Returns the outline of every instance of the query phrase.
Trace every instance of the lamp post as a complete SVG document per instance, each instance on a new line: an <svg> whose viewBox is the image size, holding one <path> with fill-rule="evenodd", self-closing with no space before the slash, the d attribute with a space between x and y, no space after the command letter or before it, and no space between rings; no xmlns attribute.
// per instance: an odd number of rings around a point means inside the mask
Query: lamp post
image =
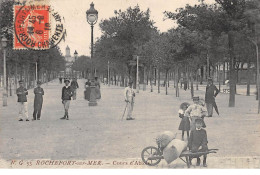
<svg viewBox="0 0 260 175"><path fill-rule="evenodd" d="M93 1L90 5L90 9L86 12L87 21L91 26L91 84L90 86L91 90L90 95L89 106L96 106L97 104L96 100L95 85L93 71L93 40L93 28L96 23L98 19L98 12L94 7Z"/></svg>
<svg viewBox="0 0 260 175"><path fill-rule="evenodd" d="M78 56L78 54L76 50L75 50L74 54L75 62L77 60ZM74 75L77 79L77 71L75 69L75 75Z"/></svg>
<svg viewBox="0 0 260 175"><path fill-rule="evenodd" d="M3 50L3 55L4 59L3 61L3 65L4 69L3 67L4 73L3 71L4 76L4 80L3 83L4 87L3 94L3 106L7 106L7 97L6 86L7 88L6 79L6 53L7 41L6 37L3 37L1 41L2 46Z"/></svg>

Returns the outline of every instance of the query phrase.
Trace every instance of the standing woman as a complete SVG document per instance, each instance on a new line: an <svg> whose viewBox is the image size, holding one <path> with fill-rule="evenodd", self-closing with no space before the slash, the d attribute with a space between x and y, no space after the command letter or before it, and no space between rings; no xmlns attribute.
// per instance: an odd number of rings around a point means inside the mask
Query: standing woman
<svg viewBox="0 0 260 175"><path fill-rule="evenodd" d="M39 81L37 81L37 86L34 90L35 97L34 100L34 105L33 120L40 120L42 106L43 102L43 98L44 92L43 88L41 88L41 82ZM37 115L37 119L36 117Z"/></svg>

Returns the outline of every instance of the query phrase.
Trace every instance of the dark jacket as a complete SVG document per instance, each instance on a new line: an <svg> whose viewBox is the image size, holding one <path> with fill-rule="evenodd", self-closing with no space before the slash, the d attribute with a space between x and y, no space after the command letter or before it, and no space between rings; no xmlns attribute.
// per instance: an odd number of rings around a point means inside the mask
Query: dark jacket
<svg viewBox="0 0 260 175"><path fill-rule="evenodd" d="M73 95L73 91L71 87L69 85L67 89L65 85L62 89L62 98L60 99L65 100L71 100L71 98Z"/></svg>
<svg viewBox="0 0 260 175"><path fill-rule="evenodd" d="M19 87L16 91L16 93L18 97L18 102L27 102L27 97L25 96L29 94L28 93L27 89L23 87Z"/></svg>
<svg viewBox="0 0 260 175"><path fill-rule="evenodd" d="M77 82L78 81L75 81L73 80L70 85L71 87L71 88L75 89L79 88L79 86Z"/></svg>
<svg viewBox="0 0 260 175"><path fill-rule="evenodd" d="M219 92L219 91L216 86L212 84L213 85L207 85L206 89L205 98L205 103L213 103L215 102L215 98Z"/></svg>
<svg viewBox="0 0 260 175"><path fill-rule="evenodd" d="M206 130L202 129L198 130L192 130L190 136L188 143L188 146L192 153L193 152L198 152L199 150L200 145L203 148L199 151L206 151L208 150L207 143L208 143Z"/></svg>
<svg viewBox="0 0 260 175"><path fill-rule="evenodd" d="M42 103L43 99L42 95L43 96L44 95L44 91L43 88L39 87L35 87L37 88L34 88L34 95L35 93L34 103Z"/></svg>

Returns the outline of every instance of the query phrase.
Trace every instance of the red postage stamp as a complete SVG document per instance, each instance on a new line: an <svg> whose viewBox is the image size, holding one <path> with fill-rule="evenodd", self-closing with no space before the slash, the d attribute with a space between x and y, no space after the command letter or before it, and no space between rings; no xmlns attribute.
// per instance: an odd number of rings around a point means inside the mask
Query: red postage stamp
<svg viewBox="0 0 260 175"><path fill-rule="evenodd" d="M49 42L50 30L50 25L49 6L45 5L33 6L22 6L16 5L18 6L14 6L15 20L14 26L15 30L14 43L14 48L17 49L29 48L34 49L40 49L38 50L46 49L50 48Z"/></svg>
<svg viewBox="0 0 260 175"><path fill-rule="evenodd" d="M14 23L14 31L15 29L14 38L14 49L26 49L41 50L45 50L56 46L62 39L64 37L65 31L63 23L64 23L64 19L49 5L23 5L25 6L18 5L14 5L14 14L15 18Z"/></svg>

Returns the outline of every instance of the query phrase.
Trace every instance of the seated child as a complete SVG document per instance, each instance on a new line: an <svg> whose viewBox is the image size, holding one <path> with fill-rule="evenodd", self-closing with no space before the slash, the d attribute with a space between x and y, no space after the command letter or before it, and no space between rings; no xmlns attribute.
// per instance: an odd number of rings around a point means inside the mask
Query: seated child
<svg viewBox="0 0 260 175"><path fill-rule="evenodd" d="M180 107L179 112L178 110L179 116L182 119L179 126L179 130L183 131L182 132L182 140L184 140L184 133L186 130L187 134L187 139L189 139L189 138L190 122L188 117L184 116L184 114L189 105L190 104L185 102L181 104Z"/></svg>
<svg viewBox="0 0 260 175"><path fill-rule="evenodd" d="M191 131L190 138L189 137L188 147L190 151L194 153L197 152L204 152L208 150L207 142L208 144L207 138L207 134L206 130L202 129L203 120L201 119L196 119L195 122L196 129ZM207 167L206 160L207 155L203 155L203 166L206 167ZM200 164L200 159L201 158L197 157L197 164L195 165L199 166ZM191 160L195 157L190 157L190 163L191 165Z"/></svg>

